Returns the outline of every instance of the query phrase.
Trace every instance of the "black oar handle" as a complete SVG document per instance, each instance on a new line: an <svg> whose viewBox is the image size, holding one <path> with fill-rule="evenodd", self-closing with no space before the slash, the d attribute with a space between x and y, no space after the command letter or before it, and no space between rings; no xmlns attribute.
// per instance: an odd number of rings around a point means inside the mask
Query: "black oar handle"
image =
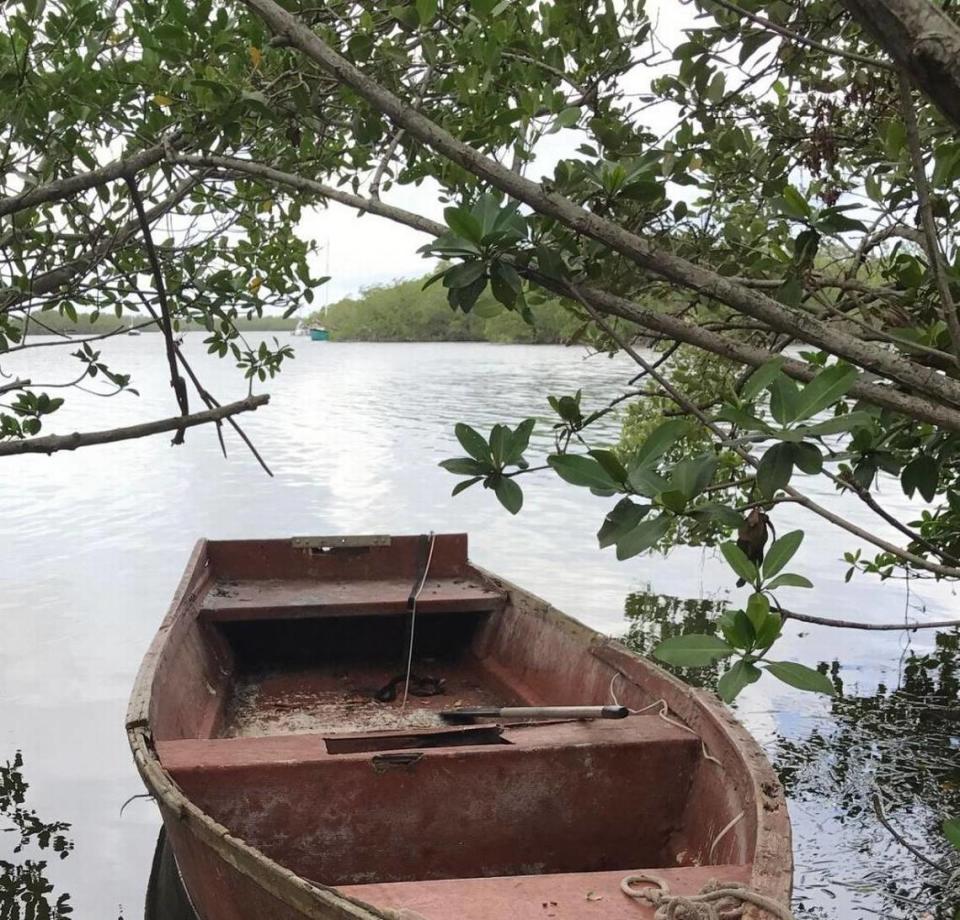
<svg viewBox="0 0 960 920"><path fill-rule="evenodd" d="M620 719L629 716L629 708L620 706L531 706L529 707L469 707L452 710L441 711L440 716L449 721L464 721L476 718L525 719Z"/></svg>

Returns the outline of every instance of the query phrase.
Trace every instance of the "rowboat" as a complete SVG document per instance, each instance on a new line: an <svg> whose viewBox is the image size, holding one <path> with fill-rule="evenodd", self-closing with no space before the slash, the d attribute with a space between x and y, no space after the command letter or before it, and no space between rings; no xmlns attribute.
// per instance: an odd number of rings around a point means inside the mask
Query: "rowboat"
<svg viewBox="0 0 960 920"><path fill-rule="evenodd" d="M312 341L329 341L329 331L323 327L311 327L309 331L310 337Z"/></svg>
<svg viewBox="0 0 960 920"><path fill-rule="evenodd" d="M162 813L166 839L189 903L199 920L425 920L646 920L654 906L636 890L662 886L672 896L697 894L713 879L743 885L757 896L788 905L792 880L790 826L781 786L758 746L714 695L694 689L531 594L468 561L466 534L199 541L136 680L126 726L136 766Z"/></svg>

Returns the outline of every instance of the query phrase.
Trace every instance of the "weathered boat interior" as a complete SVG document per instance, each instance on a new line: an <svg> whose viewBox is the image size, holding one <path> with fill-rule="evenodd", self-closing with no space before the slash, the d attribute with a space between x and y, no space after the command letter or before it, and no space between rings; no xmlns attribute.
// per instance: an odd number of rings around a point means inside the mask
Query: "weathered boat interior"
<svg viewBox="0 0 960 920"><path fill-rule="evenodd" d="M659 672L636 679L636 660L531 596L518 595L467 562L465 535L438 535L415 615L411 694L402 700L411 620L407 602L424 569L425 538L408 537L331 547L317 541L206 542L156 663L149 709L153 742L160 762L189 799L233 834L305 879L336 887L371 904L408 907L431 917L551 917L551 904L575 901L584 911L606 898L602 917L644 917L644 911L617 890L627 871L663 869L677 890L695 891L722 866L724 878L750 880L759 812L751 776L737 758L723 757L732 743L717 726L686 727L699 719L697 706L663 719L658 701L678 692L673 680ZM438 711L468 705L577 705L610 703L613 695L623 704L644 711L621 720L446 724Z"/></svg>

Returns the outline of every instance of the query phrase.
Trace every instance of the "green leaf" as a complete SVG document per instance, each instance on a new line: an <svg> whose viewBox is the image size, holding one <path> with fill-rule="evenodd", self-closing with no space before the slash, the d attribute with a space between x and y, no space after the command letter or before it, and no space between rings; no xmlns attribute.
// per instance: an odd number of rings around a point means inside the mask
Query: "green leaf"
<svg viewBox="0 0 960 920"><path fill-rule="evenodd" d="M616 490L617 484L597 461L593 458L580 455L555 455L548 456L547 462L564 480L574 485L605 490Z"/></svg>
<svg viewBox="0 0 960 920"><path fill-rule="evenodd" d="M870 424L873 419L870 413L860 410L856 410L810 425L799 426L794 430L802 436L816 437L850 431L858 427L864 427Z"/></svg>
<svg viewBox="0 0 960 920"><path fill-rule="evenodd" d="M670 527L671 521L670 517L665 514L655 518L642 522L617 541L617 558L622 561L647 550L656 545L666 534Z"/></svg>
<svg viewBox="0 0 960 920"><path fill-rule="evenodd" d="M823 465L823 457L821 451L815 444L809 443L797 443L793 445L792 455L794 463L802 472L812 475L821 473Z"/></svg>
<svg viewBox="0 0 960 920"><path fill-rule="evenodd" d="M519 424L510 437L505 451L504 462L508 464L514 464L520 461L529 444L529 440L536 423L536 418L528 418Z"/></svg>
<svg viewBox="0 0 960 920"><path fill-rule="evenodd" d="M720 697L727 703L732 702L745 687L759 679L762 673L754 664L741 659L736 662L722 675L717 684L717 691Z"/></svg>
<svg viewBox="0 0 960 920"><path fill-rule="evenodd" d="M500 477L497 481L494 487L495 494L500 502L511 514L515 515L521 510L523 502L523 493L521 487L515 482L513 478L504 477Z"/></svg>
<svg viewBox="0 0 960 920"><path fill-rule="evenodd" d="M569 107L562 110L555 119L553 126L553 130L557 130L575 127L580 118L581 112L580 107Z"/></svg>
<svg viewBox="0 0 960 920"><path fill-rule="evenodd" d="M770 388L770 411L776 421L785 426L796 419L800 396L800 392L797 383L783 375L779 375L774 381Z"/></svg>
<svg viewBox="0 0 960 920"><path fill-rule="evenodd" d="M717 468L718 462L716 456L711 454L698 458L682 461L675 466L670 477L670 486L680 492L687 500L691 500L700 494L711 482Z"/></svg>
<svg viewBox="0 0 960 920"><path fill-rule="evenodd" d="M774 381L781 371L782 366L785 360L782 356L778 356L757 368L747 379L741 389L741 398L746 402L750 402Z"/></svg>
<svg viewBox="0 0 960 920"><path fill-rule="evenodd" d="M747 431L756 431L771 434L774 430L765 422L745 410L730 404L724 404L716 415L717 420L728 421Z"/></svg>
<svg viewBox="0 0 960 920"><path fill-rule="evenodd" d="M816 225L819 230L825 232L836 232L855 231L864 232L868 229L863 222L847 216L835 208L826 208L817 215Z"/></svg>
<svg viewBox="0 0 960 920"><path fill-rule="evenodd" d="M687 505L688 501L684 493L676 489L669 489L659 494L658 499L660 503L669 510L679 514L685 510Z"/></svg>
<svg viewBox="0 0 960 920"><path fill-rule="evenodd" d="M785 683L802 690L823 693L832 697L835 693L835 689L829 678L821 672L794 662L768 662L765 666L766 670Z"/></svg>
<svg viewBox="0 0 960 920"><path fill-rule="evenodd" d="M492 468L490 464L481 462L471 458L454 458L440 462L439 465L448 472L460 475L477 476L481 476L490 473Z"/></svg>
<svg viewBox="0 0 960 920"><path fill-rule="evenodd" d="M786 443L776 443L767 449L762 458L757 469L756 480L761 493L766 498L772 498L778 490L783 488L788 484L791 477L793 466L793 445Z"/></svg>
<svg viewBox="0 0 960 920"><path fill-rule="evenodd" d="M451 492L451 496L454 497L480 481L483 477L478 476L462 481L455 486Z"/></svg>
<svg viewBox="0 0 960 920"><path fill-rule="evenodd" d="M457 423L454 430L458 441L467 453L476 460L491 463L492 457L487 440L478 432L470 426L464 423Z"/></svg>
<svg viewBox="0 0 960 920"><path fill-rule="evenodd" d="M766 651L779 636L782 628L782 618L777 612L771 612L758 630L756 630L755 643L755 648Z"/></svg>
<svg viewBox="0 0 960 920"><path fill-rule="evenodd" d="M960 851L960 818L948 818L943 820L941 827L943 834L951 845Z"/></svg>
<svg viewBox="0 0 960 920"><path fill-rule="evenodd" d="M778 576L765 586L769 590L774 590L780 587L792 587L813 588L812 582L805 577L798 574L790 573L785 573Z"/></svg>
<svg viewBox="0 0 960 920"><path fill-rule="evenodd" d="M751 584L756 582L758 573L755 565L733 541L721 543L720 550L728 564L738 576Z"/></svg>
<svg viewBox="0 0 960 920"><path fill-rule="evenodd" d="M450 229L456 234L466 240L479 245L482 237L482 227L479 221L466 208L448 207L444 211L444 219Z"/></svg>
<svg viewBox="0 0 960 920"><path fill-rule="evenodd" d="M438 0L416 0L415 6L422 26L427 26L432 22L437 12Z"/></svg>
<svg viewBox="0 0 960 920"><path fill-rule="evenodd" d="M811 417L834 403L844 395L857 380L859 373L854 366L837 364L827 368L817 374L802 390L795 406L794 419L803 420Z"/></svg>
<svg viewBox="0 0 960 920"><path fill-rule="evenodd" d="M635 492L646 497L654 498L668 489L668 481L652 470L642 466L635 466L628 472L628 482Z"/></svg>
<svg viewBox="0 0 960 920"><path fill-rule="evenodd" d="M492 427L489 442L489 449L495 466L500 466L504 465L506 456L508 451L508 444L512 437L512 432L508 427L502 424L496 424Z"/></svg>
<svg viewBox="0 0 960 920"><path fill-rule="evenodd" d="M461 263L453 267L444 275L443 282L444 287L455 289L465 288L473 284L486 274L486 263L480 260L474 260Z"/></svg>
<svg viewBox="0 0 960 920"><path fill-rule="evenodd" d="M512 309L516 304L522 289L522 282L519 275L512 266L499 260L495 260L491 264L490 272L491 282L491 288L495 298L501 303Z"/></svg>
<svg viewBox="0 0 960 920"><path fill-rule="evenodd" d="M595 459L619 486L626 483L627 479L627 472L621 463L617 455L614 451L607 449L592 449L587 453Z"/></svg>
<svg viewBox="0 0 960 920"><path fill-rule="evenodd" d="M762 567L764 578L768 579L780 572L795 554L804 538L804 532L800 530L794 530L775 540L766 554Z"/></svg>
<svg viewBox="0 0 960 920"><path fill-rule="evenodd" d="M752 625L745 612L741 610L726 611L718 618L717 622L727 642L738 649L747 650L755 644L755 632Z"/></svg>
<svg viewBox="0 0 960 920"><path fill-rule="evenodd" d="M784 189L782 196L774 199L774 203L781 211L789 216L799 220L805 220L810 217L811 211L810 206L800 193L793 186L787 185Z"/></svg>
<svg viewBox="0 0 960 920"><path fill-rule="evenodd" d="M723 640L715 636L703 634L687 634L666 639L653 650L653 656L661 661L674 666L696 668L708 666L714 662L733 653L735 649Z"/></svg>
<svg viewBox="0 0 960 920"><path fill-rule="evenodd" d="M939 465L935 459L927 454L920 454L905 466L901 474L901 483L903 491L907 496L912 498L915 491L919 491L920 495L928 502L932 501L936 495L940 472Z"/></svg>
<svg viewBox="0 0 960 920"><path fill-rule="evenodd" d="M615 543L638 525L650 510L651 505L640 505L636 504L628 498L622 498L606 516L597 535L600 548L605 548Z"/></svg>
<svg viewBox="0 0 960 920"><path fill-rule="evenodd" d="M682 419L673 419L662 423L650 433L631 458L633 463L639 465L648 463L660 457L678 440L690 430L690 422Z"/></svg>
<svg viewBox="0 0 960 920"><path fill-rule="evenodd" d="M745 613L751 624L755 634L759 634L770 612L770 606L769 601L765 595L758 593L753 593L748 600Z"/></svg>

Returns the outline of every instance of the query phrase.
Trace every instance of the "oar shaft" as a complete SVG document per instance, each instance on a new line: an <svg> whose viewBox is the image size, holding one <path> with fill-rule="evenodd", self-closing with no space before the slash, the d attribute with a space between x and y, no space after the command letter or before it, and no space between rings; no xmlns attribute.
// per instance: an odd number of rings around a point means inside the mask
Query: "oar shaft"
<svg viewBox="0 0 960 920"><path fill-rule="evenodd" d="M620 719L629 715L629 709L621 706L532 706L530 707L470 707L440 712L443 718L453 720L476 718L526 719Z"/></svg>

